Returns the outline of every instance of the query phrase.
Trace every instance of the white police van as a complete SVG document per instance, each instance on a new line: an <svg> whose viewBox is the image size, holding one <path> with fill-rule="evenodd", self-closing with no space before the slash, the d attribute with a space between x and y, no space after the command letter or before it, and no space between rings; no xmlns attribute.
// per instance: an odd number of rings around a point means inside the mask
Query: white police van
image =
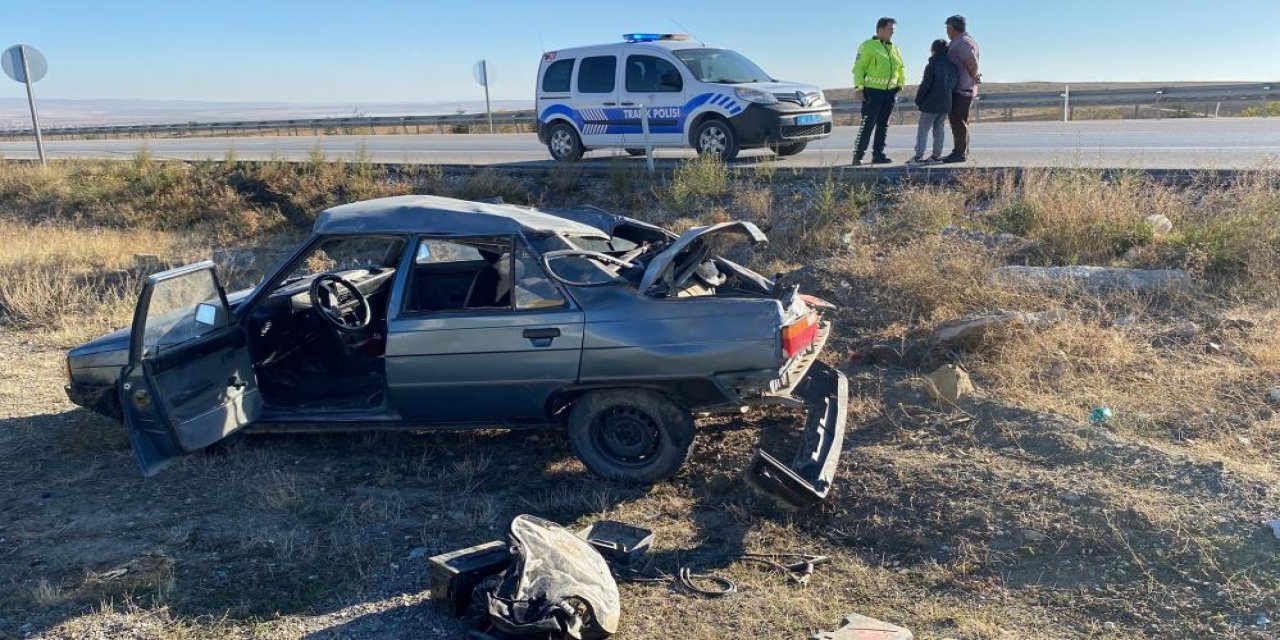
<svg viewBox="0 0 1280 640"><path fill-rule="evenodd" d="M732 50L710 48L689 42L685 34L625 34L624 42L548 52L543 55L538 74L536 107L539 139L557 160L575 162L589 149L622 148L635 156L645 153L640 106L648 112L650 143L656 147L693 147L698 153L730 160L742 149L768 146L781 156L799 154L809 141L829 136L832 128L831 106L816 86L776 81L746 57Z"/></svg>

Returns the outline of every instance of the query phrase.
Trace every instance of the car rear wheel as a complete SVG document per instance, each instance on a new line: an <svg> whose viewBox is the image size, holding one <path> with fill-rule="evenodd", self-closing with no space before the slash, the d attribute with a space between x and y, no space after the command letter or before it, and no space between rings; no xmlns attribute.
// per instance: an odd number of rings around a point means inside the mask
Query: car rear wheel
<svg viewBox="0 0 1280 640"><path fill-rule="evenodd" d="M800 142L789 143L776 145L774 149L775 153L779 156L790 156L798 154L804 150L807 145L807 141L802 141Z"/></svg>
<svg viewBox="0 0 1280 640"><path fill-rule="evenodd" d="M711 118L702 123L695 132L693 139L694 148L700 156L710 156L727 162L733 160L738 155L739 145L732 127L727 121L715 118Z"/></svg>
<svg viewBox="0 0 1280 640"><path fill-rule="evenodd" d="M547 134L547 146L553 158L559 161L568 162L575 162L580 159L585 151L580 137L574 127L564 122L559 122L551 127Z"/></svg>
<svg viewBox="0 0 1280 640"><path fill-rule="evenodd" d="M606 479L640 483L658 482L674 475L687 457L693 443L694 421L689 412L661 394L651 391L630 389L594 391L582 396L574 405L569 417L568 434L571 447L589 470Z"/></svg>

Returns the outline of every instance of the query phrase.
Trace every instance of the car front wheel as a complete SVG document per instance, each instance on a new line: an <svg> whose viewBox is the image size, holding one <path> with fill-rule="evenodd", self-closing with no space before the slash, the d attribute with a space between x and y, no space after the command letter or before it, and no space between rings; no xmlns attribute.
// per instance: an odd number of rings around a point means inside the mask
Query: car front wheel
<svg viewBox="0 0 1280 640"><path fill-rule="evenodd" d="M580 159L585 151L580 137L572 126L563 121L552 126L547 134L547 147L555 160L567 162L575 162Z"/></svg>
<svg viewBox="0 0 1280 640"><path fill-rule="evenodd" d="M734 159L739 151L739 147L734 130L727 121L713 118L707 120L698 127L693 138L694 147L700 156L707 156L716 158L726 162Z"/></svg>
<svg viewBox="0 0 1280 640"><path fill-rule="evenodd" d="M640 483L651 483L666 479L675 474L687 457L693 443L694 421L689 412L661 394L652 391L631 389L593 391L583 396L575 403L569 417L568 432L570 446L590 471L606 479Z"/></svg>

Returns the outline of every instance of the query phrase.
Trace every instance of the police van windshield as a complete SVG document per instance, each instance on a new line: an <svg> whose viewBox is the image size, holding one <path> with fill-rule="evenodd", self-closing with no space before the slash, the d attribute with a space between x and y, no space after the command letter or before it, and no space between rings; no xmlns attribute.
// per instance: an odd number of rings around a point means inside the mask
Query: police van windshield
<svg viewBox="0 0 1280 640"><path fill-rule="evenodd" d="M773 81L769 75L744 56L732 50L698 48L672 51L682 61L699 81L713 83L736 84Z"/></svg>

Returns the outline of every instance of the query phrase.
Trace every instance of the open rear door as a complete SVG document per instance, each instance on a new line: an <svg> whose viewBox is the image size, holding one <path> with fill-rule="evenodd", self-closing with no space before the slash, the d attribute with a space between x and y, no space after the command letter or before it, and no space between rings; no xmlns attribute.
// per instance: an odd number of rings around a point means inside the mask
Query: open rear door
<svg viewBox="0 0 1280 640"><path fill-rule="evenodd" d="M141 294L132 326L129 360L121 376L121 404L135 456L144 475L150 476L182 457L213 444L257 419L263 407L243 329L230 322L230 311L212 263L207 261L149 276Z"/></svg>

